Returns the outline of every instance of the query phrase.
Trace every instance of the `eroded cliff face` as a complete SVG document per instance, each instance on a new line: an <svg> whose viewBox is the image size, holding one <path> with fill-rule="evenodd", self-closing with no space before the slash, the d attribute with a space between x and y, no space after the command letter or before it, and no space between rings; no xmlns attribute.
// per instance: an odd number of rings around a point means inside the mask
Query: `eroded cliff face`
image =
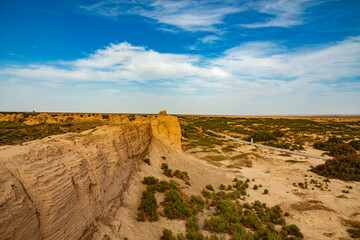
<svg viewBox="0 0 360 240"><path fill-rule="evenodd" d="M152 137L152 131L157 136L157 128L152 127L151 120L112 126L103 126L80 133L74 133L54 136L44 139L26 143L21 146L6 146L0 148L0 239L78 239L87 234L91 236L91 228L94 224L95 220L112 213L122 204L121 196L127 185L132 172L136 171L143 157ZM174 145L179 143L172 135L172 131L178 132L180 129L172 129L169 124L167 132L170 136L169 144ZM152 121L166 122L163 117L171 118L170 122L176 121L171 116L161 116L162 120L156 119ZM159 131L164 131L167 125L160 124Z"/></svg>
<svg viewBox="0 0 360 240"><path fill-rule="evenodd" d="M167 115L165 111L161 111L157 117L151 121L151 125L152 131L153 136L157 138L161 141L172 146L174 148L179 151L181 151L181 129L179 121L177 117L173 116Z"/></svg>

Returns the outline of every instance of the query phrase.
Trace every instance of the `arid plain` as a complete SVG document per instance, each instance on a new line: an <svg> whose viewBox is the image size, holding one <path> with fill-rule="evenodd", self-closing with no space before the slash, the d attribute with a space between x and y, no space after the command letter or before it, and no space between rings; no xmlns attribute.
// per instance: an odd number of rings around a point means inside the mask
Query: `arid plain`
<svg viewBox="0 0 360 240"><path fill-rule="evenodd" d="M327 117L321 116L271 117L215 116L171 116L162 111L157 115L66 113L4 113L0 114L1 132L0 163L1 175L0 222L0 239L100 239L319 239L353 239L359 237L360 219L360 176L359 171L360 120L357 116ZM238 142L206 131L209 130L272 147L310 154L302 156ZM321 156L329 158L327 166Z"/></svg>

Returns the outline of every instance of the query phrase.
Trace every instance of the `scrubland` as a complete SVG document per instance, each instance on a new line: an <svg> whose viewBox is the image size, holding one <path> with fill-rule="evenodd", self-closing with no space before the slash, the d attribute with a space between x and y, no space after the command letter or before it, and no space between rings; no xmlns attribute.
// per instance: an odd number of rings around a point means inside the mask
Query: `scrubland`
<svg viewBox="0 0 360 240"><path fill-rule="evenodd" d="M151 142L139 169L131 178L129 186L122 198L122 205L114 215L100 220L96 232L92 235L93 239L231 239L358 239L360 234L360 159L359 155L360 135L360 118L286 118L187 116L178 116L181 127L183 151L176 151L170 146L156 139ZM2 122L2 144L16 144L22 141L45 137L49 134L57 134L68 131L77 131L103 124L115 124L106 118L99 116L88 124L74 119L66 122L27 125L23 122ZM334 159L326 161L314 158L298 156L236 142L210 133L205 130L211 130L229 135L247 141L252 139L257 143L311 154L328 156ZM46 132L40 136L13 138L12 134L19 136L22 131L28 134L32 132ZM126 117L129 121L148 117L131 115Z"/></svg>

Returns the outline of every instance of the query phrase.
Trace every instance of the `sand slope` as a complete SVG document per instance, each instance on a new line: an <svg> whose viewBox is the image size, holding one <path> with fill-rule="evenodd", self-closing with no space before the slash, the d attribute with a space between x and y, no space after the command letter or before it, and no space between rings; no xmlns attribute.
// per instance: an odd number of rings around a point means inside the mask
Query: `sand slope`
<svg viewBox="0 0 360 240"><path fill-rule="evenodd" d="M292 182L304 182L306 173L308 181L312 178L321 181L325 179L307 171L311 165L321 164L322 160L316 159L306 159L306 163L287 163L273 152L267 151L260 152L261 156L253 160L253 168L231 169L222 166L218 167L187 154L175 151L169 146L158 141L152 141L150 145L146 156L151 159L151 166L143 163L140 170L132 177L129 189L125 192L123 205L119 209L114 218L109 218L107 222L100 223L99 231L95 233L94 239L101 239L108 237L112 239L122 239L126 236L130 239L159 239L164 228L172 229L174 233L185 233L185 221L179 220L169 220L161 216L157 222L136 222L136 215L142 192L147 187L141 183L144 176L155 176L161 180L171 180L162 174L161 165L165 161L171 169L178 169L188 171L192 186L188 187L180 180L176 180L184 187L183 191L189 194L200 195L205 185L210 183L219 191L219 184L230 184L234 177L255 179L255 183L250 181L249 196L246 201L251 202L258 200L265 203L269 206L280 205L284 211L290 211L290 216L286 218L287 224L297 224L303 233L306 239L351 239L346 231L347 228L359 226L360 222L360 190L360 183L348 183L338 180L331 180L328 188L332 191L322 191L317 188L313 190L294 187ZM345 185L351 185L354 189L344 198L338 198ZM201 228L204 217L209 216L207 211L198 215ZM256 191L252 189L253 184L261 184L264 186ZM156 193L158 204L162 201L164 195ZM271 192L266 195L262 194L264 188L268 188ZM166 160L162 160L162 156L166 156ZM207 236L210 232L203 231Z"/></svg>

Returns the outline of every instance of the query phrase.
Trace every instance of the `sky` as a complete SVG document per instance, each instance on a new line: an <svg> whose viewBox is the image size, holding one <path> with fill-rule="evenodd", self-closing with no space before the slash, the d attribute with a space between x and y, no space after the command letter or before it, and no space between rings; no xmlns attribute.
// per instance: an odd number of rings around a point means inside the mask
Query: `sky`
<svg viewBox="0 0 360 240"><path fill-rule="evenodd" d="M273 115L330 114L360 114L360 0L256 0L252 1L232 0L204 0L200 1L186 0L50 0L0 0L0 111L92 112L115 113L156 113L164 109L173 114Z"/></svg>

